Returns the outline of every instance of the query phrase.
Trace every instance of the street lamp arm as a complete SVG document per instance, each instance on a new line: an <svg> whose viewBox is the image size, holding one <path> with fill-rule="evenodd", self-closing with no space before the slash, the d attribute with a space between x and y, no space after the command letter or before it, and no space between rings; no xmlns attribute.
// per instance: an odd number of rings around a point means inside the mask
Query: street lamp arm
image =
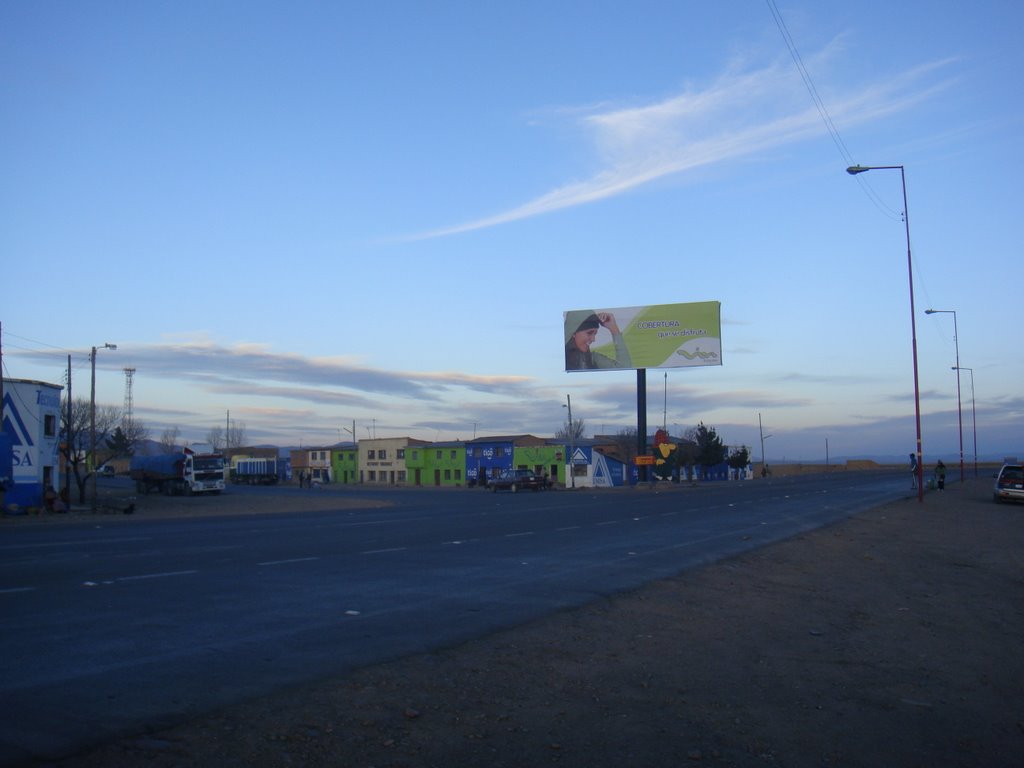
<svg viewBox="0 0 1024 768"><path fill-rule="evenodd" d="M894 169L903 169L903 165L883 166L867 166L855 165L847 168L846 170L849 175L856 175L871 170Z"/></svg>

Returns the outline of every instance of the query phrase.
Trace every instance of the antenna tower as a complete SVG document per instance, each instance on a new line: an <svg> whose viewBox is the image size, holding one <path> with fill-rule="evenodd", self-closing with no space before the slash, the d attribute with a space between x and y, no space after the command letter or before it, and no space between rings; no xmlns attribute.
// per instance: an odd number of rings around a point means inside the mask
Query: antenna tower
<svg viewBox="0 0 1024 768"><path fill-rule="evenodd" d="M125 427L129 427L132 423L133 419L133 378L136 368L124 367L125 381L124 412L123 419Z"/></svg>

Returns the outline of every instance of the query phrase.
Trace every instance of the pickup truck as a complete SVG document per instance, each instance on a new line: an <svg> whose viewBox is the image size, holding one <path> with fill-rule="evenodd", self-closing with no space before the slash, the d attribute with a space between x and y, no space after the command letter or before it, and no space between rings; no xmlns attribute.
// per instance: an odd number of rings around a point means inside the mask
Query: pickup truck
<svg viewBox="0 0 1024 768"><path fill-rule="evenodd" d="M530 489L536 491L543 490L546 486L544 478L527 469L512 469L504 472L497 477L489 480L488 484L492 491L496 492L500 489L509 490L514 493L521 489Z"/></svg>

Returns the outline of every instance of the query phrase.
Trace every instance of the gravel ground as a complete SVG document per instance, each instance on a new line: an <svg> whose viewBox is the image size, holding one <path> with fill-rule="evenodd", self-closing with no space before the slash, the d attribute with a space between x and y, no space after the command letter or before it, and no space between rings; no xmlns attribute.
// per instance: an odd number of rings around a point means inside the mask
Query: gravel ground
<svg viewBox="0 0 1024 768"><path fill-rule="evenodd" d="M988 479L969 479L937 492L892 503L811 533L521 627L433 653L403 659L245 703L166 731L140 735L58 763L63 768L349 766L366 768L448 766L638 766L1018 766L1024 754L1024 569L1024 506L993 504ZM159 513L139 507L138 518Z"/></svg>

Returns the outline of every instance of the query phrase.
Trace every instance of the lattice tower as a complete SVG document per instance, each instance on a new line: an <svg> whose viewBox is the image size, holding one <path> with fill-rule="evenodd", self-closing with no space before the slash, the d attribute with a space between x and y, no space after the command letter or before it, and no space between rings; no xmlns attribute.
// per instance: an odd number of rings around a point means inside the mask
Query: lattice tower
<svg viewBox="0 0 1024 768"><path fill-rule="evenodd" d="M123 422L127 425L131 425L133 416L133 377L136 369L127 367L124 368L125 380L124 413Z"/></svg>

